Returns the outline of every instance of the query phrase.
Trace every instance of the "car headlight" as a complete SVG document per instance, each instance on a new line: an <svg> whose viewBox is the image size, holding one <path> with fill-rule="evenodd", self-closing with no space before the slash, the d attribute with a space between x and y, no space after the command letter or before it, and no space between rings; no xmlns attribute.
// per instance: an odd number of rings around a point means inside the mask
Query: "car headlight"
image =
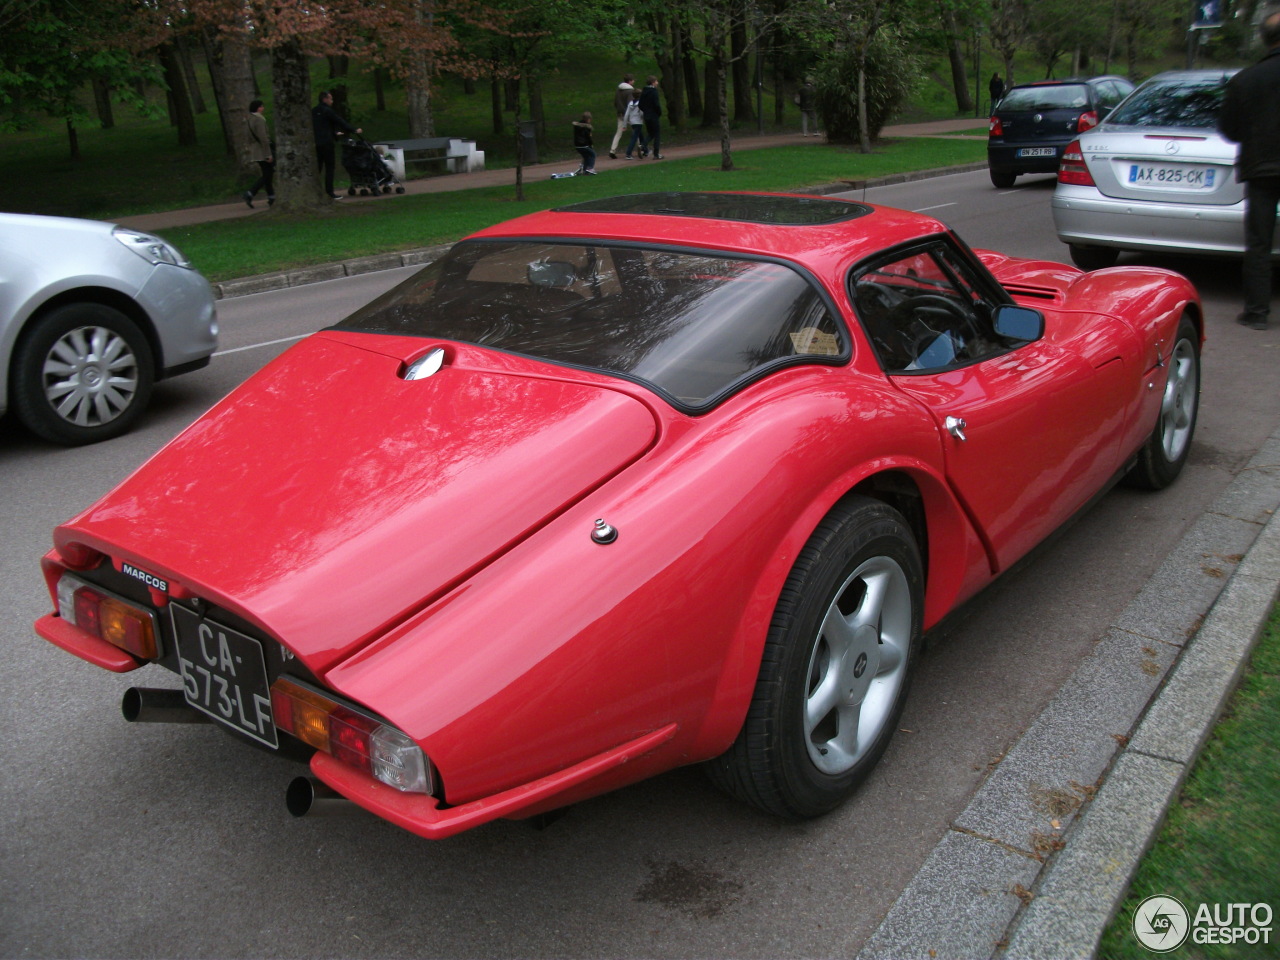
<svg viewBox="0 0 1280 960"><path fill-rule="evenodd" d="M176 247L160 238L152 235L120 227L116 227L112 235L127 248L154 265L164 263L190 269L191 264Z"/></svg>

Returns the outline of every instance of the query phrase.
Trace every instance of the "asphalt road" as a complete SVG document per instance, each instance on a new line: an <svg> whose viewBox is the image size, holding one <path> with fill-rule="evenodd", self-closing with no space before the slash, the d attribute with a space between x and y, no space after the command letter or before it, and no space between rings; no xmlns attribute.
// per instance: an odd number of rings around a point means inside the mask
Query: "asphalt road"
<svg viewBox="0 0 1280 960"><path fill-rule="evenodd" d="M71 451L45 446L0 423L0 611L0 648L10 657L0 677L4 735L0 741L0 956L685 957L821 957L854 955L972 793L1178 540L1280 422L1280 334L1237 327L1237 266L1234 262L1128 258L1183 270L1200 286L1208 312L1201 419L1189 467L1175 487L1156 495L1118 489L932 636L899 733L877 773L853 801L826 819L798 825L772 821L718 794L696 770L683 770L581 805L545 830L502 821L440 843L426 842L365 814L295 821L284 811L283 789L299 768L204 726L127 725L118 714L119 695L129 685L178 686L158 667L118 678L81 662L36 638L29 624L49 606L37 566L54 525L92 501L182 427L294 339L333 321L407 273L378 274L221 302L223 352L207 370L160 386L140 430L107 444ZM867 199L930 212L952 224L973 246L1062 260L1049 218L1050 178L1035 178L1009 191L995 191L981 171L869 191Z"/></svg>

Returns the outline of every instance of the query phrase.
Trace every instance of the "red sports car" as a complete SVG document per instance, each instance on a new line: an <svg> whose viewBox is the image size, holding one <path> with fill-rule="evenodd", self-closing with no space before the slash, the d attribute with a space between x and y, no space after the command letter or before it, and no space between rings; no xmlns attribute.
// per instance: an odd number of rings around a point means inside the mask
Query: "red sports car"
<svg viewBox="0 0 1280 960"><path fill-rule="evenodd" d="M1121 476L1155 489L1172 482L1186 461L1196 421L1203 318L1195 288L1177 273L1133 266L1092 272L972 250L936 219L829 197L735 194L647 194L580 203L487 228L343 322L294 346L228 396L109 494L56 531L43 567L56 610L36 623L42 637L110 671L157 665L181 677L180 689L130 689L123 708L132 720L206 719L266 748L306 750L312 771L289 788L296 813L324 786L412 832L440 838L499 817L528 818L684 764L704 763L717 784L763 810L789 817L819 816L847 798L885 750L906 697L921 632L982 588Z"/></svg>

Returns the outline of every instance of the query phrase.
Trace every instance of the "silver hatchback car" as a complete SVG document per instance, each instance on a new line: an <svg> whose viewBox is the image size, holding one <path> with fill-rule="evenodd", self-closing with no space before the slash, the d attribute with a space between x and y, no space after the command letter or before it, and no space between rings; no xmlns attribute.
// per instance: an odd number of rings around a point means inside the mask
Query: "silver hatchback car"
<svg viewBox="0 0 1280 960"><path fill-rule="evenodd" d="M155 381L206 366L216 348L218 331L214 298L209 284L174 247L158 237L98 221L0 213L0 414L8 407L29 430L51 441L71 445L96 442L124 433L143 412Z"/></svg>
<svg viewBox="0 0 1280 960"><path fill-rule="evenodd" d="M1236 70L1196 70L1164 72L1144 82L1110 114L1104 123L1073 141L1064 152L1052 201L1053 216L1058 238L1069 245L1072 262L1085 270L1115 265L1121 250L1165 251L1239 256L1243 251L1244 191L1233 175L1237 146L1217 133L1216 122L1227 80Z"/></svg>

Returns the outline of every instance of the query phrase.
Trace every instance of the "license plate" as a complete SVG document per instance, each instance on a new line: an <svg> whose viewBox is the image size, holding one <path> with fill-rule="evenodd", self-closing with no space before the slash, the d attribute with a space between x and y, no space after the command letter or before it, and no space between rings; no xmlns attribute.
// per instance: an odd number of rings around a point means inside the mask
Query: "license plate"
<svg viewBox="0 0 1280 960"><path fill-rule="evenodd" d="M1056 155L1056 148L1052 147L1042 147L1040 148L1023 148L1018 150L1017 155L1020 157L1047 157Z"/></svg>
<svg viewBox="0 0 1280 960"><path fill-rule="evenodd" d="M257 639L206 618L177 603L171 603L170 607L185 698L188 704L234 730L273 748L279 747L272 716L268 679L262 645Z"/></svg>
<svg viewBox="0 0 1280 960"><path fill-rule="evenodd" d="M1201 190L1212 189L1216 184L1217 171L1211 167L1165 164L1130 164L1127 180L1133 186L1166 189Z"/></svg>

